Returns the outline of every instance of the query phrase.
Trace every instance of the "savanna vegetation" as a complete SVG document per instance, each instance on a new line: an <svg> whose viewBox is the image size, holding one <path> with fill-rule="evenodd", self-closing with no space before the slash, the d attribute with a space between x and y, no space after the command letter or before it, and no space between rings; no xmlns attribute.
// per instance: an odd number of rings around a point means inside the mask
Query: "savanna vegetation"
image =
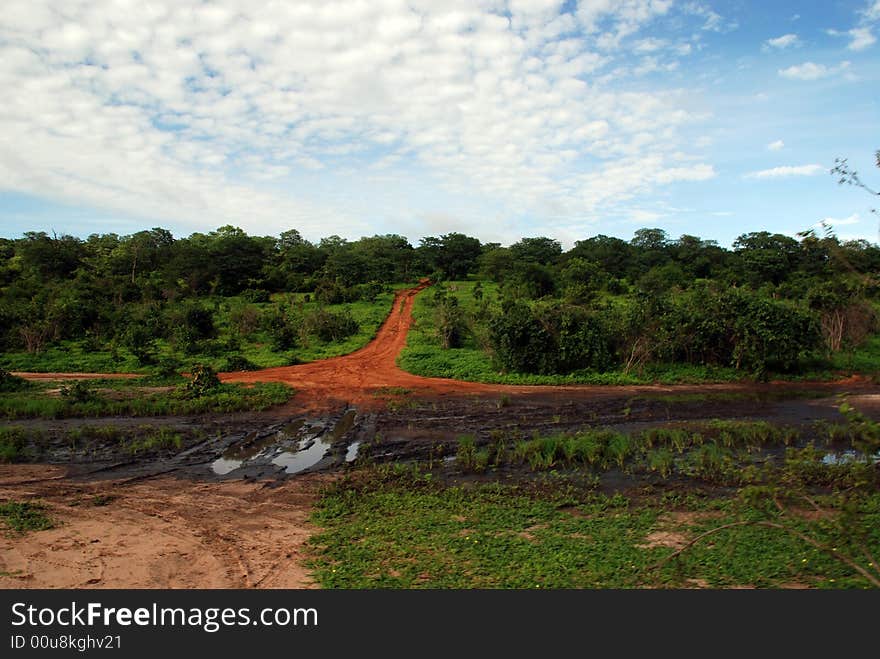
<svg viewBox="0 0 880 659"><path fill-rule="evenodd" d="M526 238L510 246L486 249L478 261L478 274L466 281L449 281L420 298L415 309L416 326L400 364L414 373L474 380L516 383L634 383L646 381L689 381L779 377L822 377L841 372L880 373L880 248L864 241L841 242L831 233L806 232L798 239L764 232L741 235L729 250L691 235L672 240L660 229L640 229L630 242L601 235L579 242L568 252L550 238Z"/></svg>
<svg viewBox="0 0 880 659"><path fill-rule="evenodd" d="M691 235L672 239L661 229L639 229L630 241L600 235L577 242L570 251L546 236L525 238L506 248L457 233L422 239L416 248L400 235L373 236L350 242L334 236L312 244L293 229L276 238L250 236L231 226L177 240L162 228L126 236L92 235L86 239L33 233L0 243L0 343L3 367L9 370L176 373L199 361L217 370L240 370L290 364L347 353L369 341L388 312L395 284L427 276L440 284L417 302L417 329L400 364L415 373L512 382L629 382L647 379L725 379L776 374L820 376L840 370L867 372L880 370L880 340L877 335L880 247L864 241L840 241L831 233L806 232L798 239L766 232L742 234L729 249Z"/></svg>
<svg viewBox="0 0 880 659"><path fill-rule="evenodd" d="M880 499L879 494L880 426L843 402L841 422L806 428L781 427L759 421L714 420L692 425L656 427L629 434L608 429L587 428L575 433L521 437L516 430L495 432L487 441L460 436L452 464L436 451L408 464L368 464L327 488L314 518L324 531L312 538L314 574L324 587L467 588L799 587L828 588L880 587Z"/></svg>
<svg viewBox="0 0 880 659"><path fill-rule="evenodd" d="M196 363L187 377L177 375L144 377L133 379L107 379L75 380L67 382L29 382L0 369L0 419L101 417L106 416L152 416L260 411L289 400L295 391L283 383L256 383L249 386L221 383L211 366ZM3 461L4 450L3 435L0 431L0 461Z"/></svg>
<svg viewBox="0 0 880 659"><path fill-rule="evenodd" d="M0 239L0 368L37 371L150 371L171 374L196 361L219 370L242 370L295 363L352 352L370 339L389 310L394 282L409 282L424 277L450 283L421 298L418 308L418 331L400 364L413 372L481 380L620 382L648 379L719 379L776 374L820 376L831 371L880 372L880 246L862 240L840 241L830 228L804 231L798 238L764 231L741 234L729 249L691 234L673 238L660 228L640 228L629 241L600 234L576 242L569 251L551 237L526 237L507 247L457 233L422 238L416 248L400 235L378 235L351 242L335 235L311 243L293 228L277 237L251 236L231 225L177 239L162 227L129 235L95 234L85 239L31 231L16 239ZM876 195L842 159L832 171L841 183L860 187Z"/></svg>

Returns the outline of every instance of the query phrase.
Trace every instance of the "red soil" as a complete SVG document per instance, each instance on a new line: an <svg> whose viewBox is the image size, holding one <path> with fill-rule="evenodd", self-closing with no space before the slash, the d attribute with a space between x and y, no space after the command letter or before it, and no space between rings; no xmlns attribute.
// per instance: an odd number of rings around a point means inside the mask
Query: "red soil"
<svg viewBox="0 0 880 659"><path fill-rule="evenodd" d="M416 295L429 285L426 280L414 288L397 291L390 313L373 340L363 348L347 355L299 365L220 374L222 382L250 383L272 381L287 383L298 391L293 406L316 410L340 403L356 404L365 407L385 403L382 399L383 389L392 387L408 389L413 396L425 398L452 395L478 396L499 395L530 395L562 399L569 398L635 395L639 393L673 391L679 393L725 391L758 391L770 389L838 388L842 385L873 388L864 376L855 376L839 382L810 383L778 382L759 384L748 382L723 384L611 386L582 385L564 386L530 386L487 384L448 379L416 376L397 367L396 359L405 345L408 331L412 323L412 309ZM60 379L84 379L104 377L131 378L137 375L82 373L18 373L24 377L35 380Z"/></svg>
<svg viewBox="0 0 880 659"><path fill-rule="evenodd" d="M842 383L796 383L790 382L681 385L598 386L593 385L551 386L532 386L489 384L414 375L399 368L395 361L406 343L406 337L412 322L412 309L416 295L429 285L423 281L418 287L397 292L391 312L373 340L363 348L347 355L300 365L265 369L257 371L220 374L221 381L247 383L276 381L288 384L298 391L296 405L315 409L341 402L367 406L381 402L382 388L397 387L410 390L413 396L425 398L452 395L479 396L496 395L528 395L561 399L579 397L627 396L641 393L671 391L680 392L745 391L833 387ZM854 377L844 382L848 384L867 384L864 377Z"/></svg>

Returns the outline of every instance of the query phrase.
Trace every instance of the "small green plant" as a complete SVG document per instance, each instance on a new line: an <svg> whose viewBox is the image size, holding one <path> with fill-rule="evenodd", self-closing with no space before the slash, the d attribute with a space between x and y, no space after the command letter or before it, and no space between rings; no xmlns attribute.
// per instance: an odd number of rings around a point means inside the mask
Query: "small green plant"
<svg viewBox="0 0 880 659"><path fill-rule="evenodd" d="M456 455L456 463L462 471L469 471L473 469L476 462L477 452L475 438L473 435L463 435L458 438L458 447Z"/></svg>
<svg viewBox="0 0 880 659"><path fill-rule="evenodd" d="M46 513L46 507L43 503L9 501L0 504L0 518L9 530L20 535L29 531L36 531L54 528L54 523Z"/></svg>
<svg viewBox="0 0 880 659"><path fill-rule="evenodd" d="M70 404L78 404L87 403L99 399L97 392L84 380L76 380L62 386L59 391L60 395Z"/></svg>
<svg viewBox="0 0 880 659"><path fill-rule="evenodd" d="M26 433L21 427L0 427L0 463L10 463L19 461L23 457L26 444Z"/></svg>
<svg viewBox="0 0 880 659"><path fill-rule="evenodd" d="M194 397L201 397L213 392L220 386L220 381L215 370L211 366L204 364L194 364L191 371L191 376L189 381L183 385L183 391L187 394Z"/></svg>
<svg viewBox="0 0 880 659"><path fill-rule="evenodd" d="M13 375L8 371L0 367L0 392L10 392L21 391L29 388L30 384L23 378Z"/></svg>
<svg viewBox="0 0 880 659"><path fill-rule="evenodd" d="M672 473L674 466L674 454L667 447L649 450L647 457L648 468L654 472L658 472L663 479L668 478Z"/></svg>

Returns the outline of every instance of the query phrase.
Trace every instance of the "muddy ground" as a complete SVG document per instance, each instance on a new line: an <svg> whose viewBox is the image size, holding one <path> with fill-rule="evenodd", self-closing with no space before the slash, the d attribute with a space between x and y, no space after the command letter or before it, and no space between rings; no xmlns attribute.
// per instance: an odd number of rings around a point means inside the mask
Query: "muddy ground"
<svg viewBox="0 0 880 659"><path fill-rule="evenodd" d="M414 376L398 369L394 361L404 344L416 289L400 292L389 316L372 343L352 355L310 364L222 376L223 381L285 381L298 391L290 403L265 412L183 417L46 420L21 420L7 423L38 432L40 439L28 447L33 464L0 465L0 500L42 500L59 523L56 528L20 536L0 536L0 588L56 587L121 588L270 587L297 588L310 586L304 542L315 531L308 519L322 485L358 462L394 462L435 457L438 476L453 482L462 477L452 460L459 435L474 435L479 444L497 430L526 436L602 426L632 432L645 427L717 419L756 419L798 427L808 436L818 421L839 422L840 395L869 417L880 420L880 386L861 378L837 383L791 383L616 387L522 387L480 384ZM180 434L181 447L132 452L118 437L70 441L71 429L108 425L131 437L166 428Z"/></svg>

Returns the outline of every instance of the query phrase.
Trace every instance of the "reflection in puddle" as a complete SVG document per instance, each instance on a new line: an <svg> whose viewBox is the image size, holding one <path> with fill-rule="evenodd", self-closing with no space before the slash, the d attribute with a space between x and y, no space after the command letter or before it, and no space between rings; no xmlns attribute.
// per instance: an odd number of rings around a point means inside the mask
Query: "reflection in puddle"
<svg viewBox="0 0 880 659"><path fill-rule="evenodd" d="M239 444L229 447L223 454L222 459L229 461L238 461L239 463L257 456L266 448L272 446L277 440L277 436L271 435L257 441L250 443Z"/></svg>
<svg viewBox="0 0 880 659"><path fill-rule="evenodd" d="M280 453L272 460L272 464L285 468L285 472L289 474L294 474L304 470L314 465L321 460L326 452L328 445L316 438L305 448L295 452L285 451Z"/></svg>
<svg viewBox="0 0 880 659"><path fill-rule="evenodd" d="M330 446L343 439L355 424L357 413L353 409L345 412L335 425L329 432L325 432L326 427L322 422L308 423L302 419L290 422L278 430L258 439L256 431L251 433L239 442L229 447L210 467L216 475L226 475L240 468L272 465L283 468L288 475L298 473L316 465L325 455ZM360 442L355 442L348 449L345 461L353 461L356 457Z"/></svg>
<svg viewBox="0 0 880 659"><path fill-rule="evenodd" d="M354 442L348 447L345 458L345 462L353 462L357 457L361 443L361 441L359 440Z"/></svg>
<svg viewBox="0 0 880 659"><path fill-rule="evenodd" d="M345 435L353 426L356 416L356 410L351 409L346 412L332 430L329 444L330 443L334 443Z"/></svg>
<svg viewBox="0 0 880 659"><path fill-rule="evenodd" d="M826 465L846 465L865 461L865 455L853 450L847 450L840 453L829 453L823 456L822 462ZM880 463L880 452L871 456L872 462L876 463Z"/></svg>
<svg viewBox="0 0 880 659"><path fill-rule="evenodd" d="M222 457L213 462L211 466L213 472L218 475L224 475L229 473L240 467L244 461L240 460L235 460Z"/></svg>

